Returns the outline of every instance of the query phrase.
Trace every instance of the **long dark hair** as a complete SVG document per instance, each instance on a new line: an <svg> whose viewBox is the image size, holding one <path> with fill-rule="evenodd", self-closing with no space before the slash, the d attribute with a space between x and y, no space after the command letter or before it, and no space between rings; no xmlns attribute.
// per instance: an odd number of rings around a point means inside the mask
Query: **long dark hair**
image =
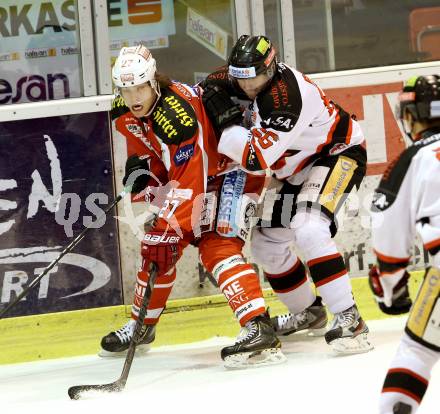
<svg viewBox="0 0 440 414"><path fill-rule="evenodd" d="M155 79L159 84L159 88L164 88L168 87L172 85L172 82L168 75L156 71L155 75Z"/></svg>

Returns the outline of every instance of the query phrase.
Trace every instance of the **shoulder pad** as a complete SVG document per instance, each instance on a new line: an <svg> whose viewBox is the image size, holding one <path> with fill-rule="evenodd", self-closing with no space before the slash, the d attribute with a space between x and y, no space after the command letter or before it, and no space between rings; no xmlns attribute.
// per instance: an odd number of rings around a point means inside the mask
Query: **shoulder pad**
<svg viewBox="0 0 440 414"><path fill-rule="evenodd" d="M436 141L440 141L440 134L437 134L430 137L418 141L403 151L395 160L391 162L384 174L378 187L375 191L373 198L372 207L372 212L383 211L392 205L397 197L400 188L413 159L418 153L422 149Z"/></svg>
<svg viewBox="0 0 440 414"><path fill-rule="evenodd" d="M111 114L111 119L113 120L128 112L130 112L129 108L126 106L124 101L122 97L118 96L113 99L112 103Z"/></svg>
<svg viewBox="0 0 440 414"><path fill-rule="evenodd" d="M168 88L163 89L161 98L151 116L154 132L166 145L174 144L178 144L191 138L195 135L198 129L198 121L194 109L185 99Z"/></svg>
<svg viewBox="0 0 440 414"><path fill-rule="evenodd" d="M261 119L261 124L268 128L271 128L283 132L288 132L293 129L300 115L302 108L302 99L298 83L294 74L287 68L276 73L269 86L257 98L257 102Z"/></svg>
<svg viewBox="0 0 440 414"><path fill-rule="evenodd" d="M172 85L172 89L174 89L180 92L189 102L193 97L198 95L197 88L198 87L192 87L188 85L179 82L173 81Z"/></svg>

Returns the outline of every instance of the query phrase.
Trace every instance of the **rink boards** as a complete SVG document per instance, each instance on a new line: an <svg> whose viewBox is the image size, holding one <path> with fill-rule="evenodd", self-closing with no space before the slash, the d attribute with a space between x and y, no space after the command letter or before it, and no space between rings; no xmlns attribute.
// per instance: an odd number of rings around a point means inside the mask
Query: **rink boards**
<svg viewBox="0 0 440 414"><path fill-rule="evenodd" d="M19 294L84 226L94 222L99 213L122 189L122 179L127 151L125 140L113 132L108 114L111 97L69 99L66 104L54 101L0 107L0 139L8 148L8 156L0 168L0 206L4 213L0 222L0 307L4 307L15 295ZM71 317L80 332L82 323L99 314L101 308L117 310L115 318L104 313L103 322L92 335L96 344L96 337L117 326L126 314L123 304L130 305L135 277L139 264L139 239L135 236L136 228L142 235L142 226L134 224L136 215L145 211L145 206L140 203L131 204L128 199L119 204L116 212L90 232L74 252L70 253L10 316L47 314L48 318L59 313L60 321L68 326ZM397 94L403 82L411 76L440 72L440 67L432 63L310 75L334 100L357 117L365 133L369 161L367 175L358 194L352 194L338 218L340 227L336 239L350 272L358 300L372 303L364 278L374 260L371 251L369 209L372 193L387 165L404 147L399 126L394 116ZM209 307L218 291L211 278L198 264L197 251L189 246L178 266L178 275L171 298L180 301L177 308L199 301ZM421 269L429 258L418 243L412 262L412 269ZM7 320L0 321L0 331L8 330ZM32 323L39 324L37 316L26 328L32 333ZM85 350L68 351L69 356ZM269 287L261 275L263 287ZM34 351L32 359L39 358Z"/></svg>

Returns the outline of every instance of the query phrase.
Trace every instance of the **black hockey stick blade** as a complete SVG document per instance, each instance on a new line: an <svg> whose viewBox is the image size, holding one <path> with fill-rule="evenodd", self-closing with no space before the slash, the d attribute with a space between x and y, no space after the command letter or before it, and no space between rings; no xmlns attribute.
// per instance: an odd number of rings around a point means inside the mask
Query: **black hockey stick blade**
<svg viewBox="0 0 440 414"><path fill-rule="evenodd" d="M95 385L83 385L73 386L68 389L68 394L71 400L78 400L82 398L87 392L94 391L111 393L116 392L120 392L124 389L125 385L125 381L121 381L121 378L116 381L112 383L107 384Z"/></svg>
<svg viewBox="0 0 440 414"><path fill-rule="evenodd" d="M72 386L68 390L69 397L73 400L77 400L83 397L87 392L94 391L109 392L107 393L117 392L121 392L125 387L135 353L137 344L141 338L141 332L147 309L151 296L157 273L157 266L152 263L150 269L150 276L143 298L137 321L134 330L133 336L130 343L122 372L118 380L112 383L107 384L85 385Z"/></svg>

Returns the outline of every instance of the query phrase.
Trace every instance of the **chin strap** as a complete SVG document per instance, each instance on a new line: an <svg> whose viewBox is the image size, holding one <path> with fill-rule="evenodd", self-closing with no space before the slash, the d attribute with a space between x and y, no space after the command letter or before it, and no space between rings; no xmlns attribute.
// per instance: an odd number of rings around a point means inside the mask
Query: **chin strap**
<svg viewBox="0 0 440 414"><path fill-rule="evenodd" d="M143 115L146 117L150 116L154 110L161 96L161 92L160 87L158 82L155 79L150 81L149 82L153 89L156 93L157 96L155 101L150 109L147 114Z"/></svg>

